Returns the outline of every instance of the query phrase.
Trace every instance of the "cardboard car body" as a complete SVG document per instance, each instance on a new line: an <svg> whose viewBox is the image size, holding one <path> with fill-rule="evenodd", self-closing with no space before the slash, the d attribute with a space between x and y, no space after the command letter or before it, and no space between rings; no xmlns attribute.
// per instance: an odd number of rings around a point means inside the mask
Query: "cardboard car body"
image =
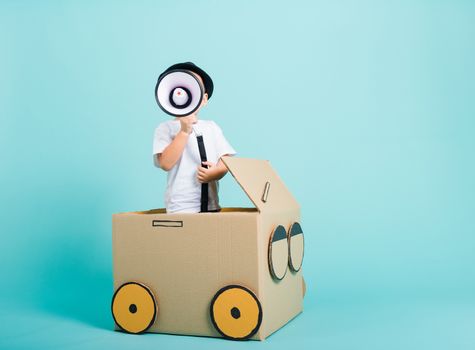
<svg viewBox="0 0 475 350"><path fill-rule="evenodd" d="M303 233L298 266L292 269L286 265L291 264L290 232L281 243L272 242L277 227L284 227L288 232L293 224L300 222L300 206L267 161L232 157L222 157L223 162L254 204L256 208L223 208L219 213L169 214L163 209L113 214L113 272L115 293L122 285L132 282L145 286L154 299L154 315L146 332L204 336L263 340L288 322L302 311L304 288L301 266L303 255ZM242 286L257 298L260 313L257 328L234 337L222 331L213 309L218 291L228 286ZM241 311L239 321L246 322L246 316L253 322L258 322L254 315L248 316ZM118 329L124 329L113 315Z"/></svg>

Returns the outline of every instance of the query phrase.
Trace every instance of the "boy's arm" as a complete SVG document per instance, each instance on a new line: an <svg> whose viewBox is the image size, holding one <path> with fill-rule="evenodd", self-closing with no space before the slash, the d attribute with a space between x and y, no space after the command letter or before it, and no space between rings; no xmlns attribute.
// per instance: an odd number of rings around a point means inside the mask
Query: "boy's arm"
<svg viewBox="0 0 475 350"><path fill-rule="evenodd" d="M228 170L220 158L217 164L210 162L203 162L204 165L208 166L208 168L201 166L198 167L197 176L199 182L202 183L208 183L208 182L221 179L226 174ZM227 155L222 156L228 156Z"/></svg>
<svg viewBox="0 0 475 350"><path fill-rule="evenodd" d="M180 130L171 143L166 147L162 153L156 155L156 161L163 170L168 171L174 166L181 156L186 145L188 140L189 134L186 133Z"/></svg>
<svg viewBox="0 0 475 350"><path fill-rule="evenodd" d="M186 145L188 141L189 136L192 131L192 124L197 121L195 115L190 115L189 117L180 117L181 129L177 134L171 143L164 149L162 153L155 155L155 161L163 170L168 171L173 168L173 167L180 158Z"/></svg>

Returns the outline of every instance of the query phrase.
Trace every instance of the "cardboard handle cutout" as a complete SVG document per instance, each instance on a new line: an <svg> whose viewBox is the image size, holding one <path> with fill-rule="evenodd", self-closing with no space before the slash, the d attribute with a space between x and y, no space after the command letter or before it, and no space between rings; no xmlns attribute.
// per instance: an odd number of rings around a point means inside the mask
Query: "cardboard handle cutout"
<svg viewBox="0 0 475 350"><path fill-rule="evenodd" d="M264 191L261 199L263 203L267 202L267 200L269 192L270 186L270 182L266 182L264 189Z"/></svg>

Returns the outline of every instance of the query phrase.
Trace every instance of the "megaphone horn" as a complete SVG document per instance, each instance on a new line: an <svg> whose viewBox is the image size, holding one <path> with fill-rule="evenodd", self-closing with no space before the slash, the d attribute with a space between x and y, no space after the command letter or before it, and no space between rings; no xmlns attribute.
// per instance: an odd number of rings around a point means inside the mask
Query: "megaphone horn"
<svg viewBox="0 0 475 350"><path fill-rule="evenodd" d="M173 116L180 117L190 115L198 109L202 101L204 93L204 86L192 73L186 70L178 69L170 71L159 77L155 89L155 98L160 108L166 113Z"/></svg>

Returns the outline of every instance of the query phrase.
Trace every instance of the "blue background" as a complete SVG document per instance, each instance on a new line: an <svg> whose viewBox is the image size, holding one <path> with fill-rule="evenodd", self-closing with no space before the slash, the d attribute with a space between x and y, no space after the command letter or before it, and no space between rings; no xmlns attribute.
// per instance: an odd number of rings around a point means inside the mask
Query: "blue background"
<svg viewBox="0 0 475 350"><path fill-rule="evenodd" d="M184 1L4 1L0 2L0 154L1 160L0 349L203 348L285 348L311 345L320 349L475 349L475 167L473 154L475 146L475 3L468 1L402 1L398 2L346 1ZM159 72L173 63L190 60L205 68L215 80L215 95L199 117L217 121L240 156L269 159L301 204L307 245L304 272L308 287L304 313L263 343L164 335L131 336L112 331L113 322L108 309L112 292L111 263L111 213L162 207L166 174L152 165L151 149L154 127L167 117L156 105L152 92ZM222 205L251 205L229 175L222 183Z"/></svg>

